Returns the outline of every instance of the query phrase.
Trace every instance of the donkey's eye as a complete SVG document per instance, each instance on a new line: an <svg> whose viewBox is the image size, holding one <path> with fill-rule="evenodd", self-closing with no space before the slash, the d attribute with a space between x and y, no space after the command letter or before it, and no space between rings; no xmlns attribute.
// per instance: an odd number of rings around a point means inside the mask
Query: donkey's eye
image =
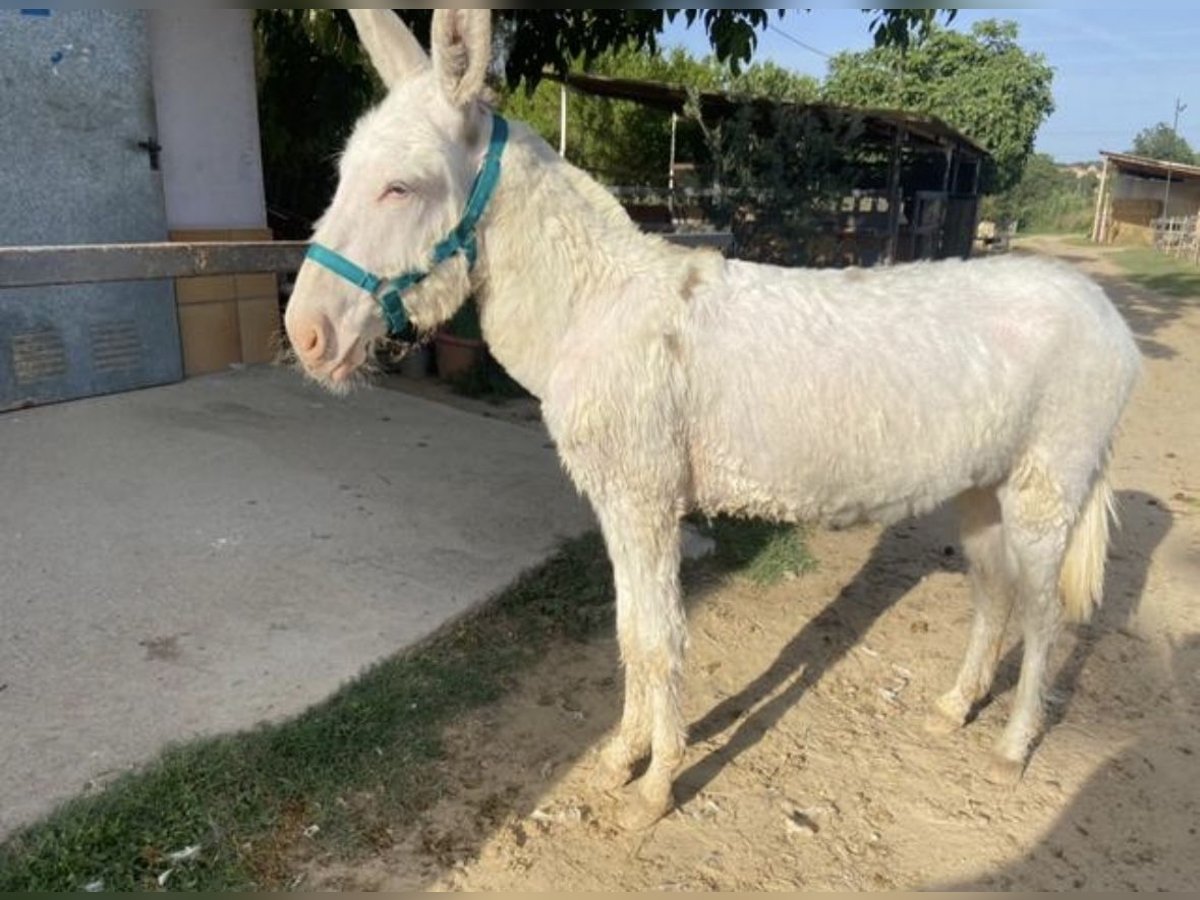
<svg viewBox="0 0 1200 900"><path fill-rule="evenodd" d="M406 197L410 194L410 190L408 186L401 182L393 182L386 187L384 194L384 198L402 198Z"/></svg>

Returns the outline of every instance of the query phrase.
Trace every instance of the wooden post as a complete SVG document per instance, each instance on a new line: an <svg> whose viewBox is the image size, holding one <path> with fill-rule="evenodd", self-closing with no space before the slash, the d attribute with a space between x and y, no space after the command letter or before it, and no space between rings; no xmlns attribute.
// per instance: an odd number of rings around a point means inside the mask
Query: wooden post
<svg viewBox="0 0 1200 900"><path fill-rule="evenodd" d="M671 116L671 130L670 153L668 180L668 185L671 196L673 197L676 185L675 175L676 167L677 139L677 134L678 114L673 112Z"/></svg>
<svg viewBox="0 0 1200 900"><path fill-rule="evenodd" d="M1114 187L1111 182L1106 192L1104 209L1102 219L1102 226L1101 243L1110 243L1113 239L1113 224L1115 216L1114 205Z"/></svg>
<svg viewBox="0 0 1200 900"><path fill-rule="evenodd" d="M976 235L978 231L982 210L979 196L983 158L975 155L973 162L974 169L973 173L971 195L973 206L971 219L970 234L971 238L967 245L967 255L963 257L967 259L974 248Z"/></svg>
<svg viewBox="0 0 1200 900"><path fill-rule="evenodd" d="M952 174L956 159L956 146L952 144L945 148L945 164L941 192L938 233L936 239L936 245L935 258L943 258L946 239L946 231Z"/></svg>
<svg viewBox="0 0 1200 900"><path fill-rule="evenodd" d="M568 106L567 87L562 83L560 97L560 144L559 148L560 156L565 157L567 146L567 120Z"/></svg>
<svg viewBox="0 0 1200 900"><path fill-rule="evenodd" d="M1167 175L1164 192L1162 217L1165 219L1170 219L1169 205L1171 192L1173 168L1169 160L1166 165L1167 171Z"/></svg>
<svg viewBox="0 0 1200 900"><path fill-rule="evenodd" d="M1092 243L1102 243L1104 204L1104 198L1107 185L1111 159L1105 156L1098 192L1092 232Z"/></svg>
<svg viewBox="0 0 1200 900"><path fill-rule="evenodd" d="M888 197L889 210L888 233L885 254L885 264L890 265L894 264L898 247L902 196L901 195L901 152L904 135L904 130L898 127L894 133L889 162L889 174Z"/></svg>

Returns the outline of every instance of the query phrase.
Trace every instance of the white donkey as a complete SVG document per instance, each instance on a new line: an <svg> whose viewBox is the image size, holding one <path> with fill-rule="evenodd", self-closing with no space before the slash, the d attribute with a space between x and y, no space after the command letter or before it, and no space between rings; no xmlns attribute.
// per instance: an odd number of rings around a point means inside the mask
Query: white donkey
<svg viewBox="0 0 1200 900"><path fill-rule="evenodd" d="M1024 656L1012 715L994 753L994 773L1016 779L1043 723L1043 685L1048 653L1061 619L1083 620L1101 598L1112 496L1105 478L1111 440L1140 368L1140 355L1122 318L1099 288L1064 265L1028 258L928 263L869 270L809 271L748 264L676 247L640 231L604 189L567 163L527 127L498 119L483 99L492 28L488 10L435 11L431 58L391 11L352 10L361 39L391 93L360 122L342 157L340 186L315 235L315 251L300 273L285 322L306 372L334 390L346 389L377 338L408 320L426 332L446 321L470 294L480 303L483 332L497 360L538 399L566 469L596 510L615 571L618 639L626 672L624 718L601 754L601 782L612 788L626 783L639 760L651 761L622 817L630 827L649 825L672 807L671 783L686 748L678 691L686 639L679 578L681 517L693 509L797 521L892 521L957 500L976 611L965 660L954 687L938 700L931 722L958 727L990 689L1011 609L1024 609Z"/></svg>

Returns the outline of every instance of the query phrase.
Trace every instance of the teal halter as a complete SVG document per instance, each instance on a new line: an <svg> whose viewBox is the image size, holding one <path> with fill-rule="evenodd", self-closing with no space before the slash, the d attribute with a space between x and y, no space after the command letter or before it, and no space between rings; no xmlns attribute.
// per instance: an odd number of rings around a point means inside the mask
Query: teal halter
<svg viewBox="0 0 1200 900"><path fill-rule="evenodd" d="M507 120L493 113L493 127L486 156L476 178L462 219L446 238L434 247L430 268L410 271L394 278L384 278L365 270L334 250L317 243L312 244L306 257L373 296L380 305L391 335L401 334L410 322L403 301L404 295L425 280L434 269L460 253L466 257L469 271L474 268L478 253L477 227L497 187L501 169L501 158L508 139Z"/></svg>

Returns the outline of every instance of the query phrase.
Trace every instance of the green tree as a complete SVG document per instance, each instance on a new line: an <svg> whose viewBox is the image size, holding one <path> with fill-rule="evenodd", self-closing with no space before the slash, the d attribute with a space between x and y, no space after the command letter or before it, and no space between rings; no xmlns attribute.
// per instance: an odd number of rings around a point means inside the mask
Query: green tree
<svg viewBox="0 0 1200 900"><path fill-rule="evenodd" d="M814 78L796 73L769 61L752 65L744 71L732 75L724 86L726 90L734 94L800 103L817 101L821 92L820 83Z"/></svg>
<svg viewBox="0 0 1200 900"><path fill-rule="evenodd" d="M821 238L834 232L839 203L864 175L861 154L862 121L857 115L827 116L804 105L781 105L769 107L744 102L733 115L706 122L702 111L692 103L688 117L702 130L710 180L717 186L706 213L714 223L732 230L734 255L742 259L786 265L826 265L839 263L837 248Z"/></svg>
<svg viewBox="0 0 1200 900"><path fill-rule="evenodd" d="M331 196L335 175L332 162L355 121L378 95L378 83L362 55L351 20L344 10L315 9L297 10L268 9L256 12L259 71L259 103L263 129L264 162L271 224L282 237L305 238ZM704 28L717 59L736 73L749 63L757 46L757 36L771 21L766 9L685 9L543 10L519 9L496 11L497 67L509 89L519 85L534 90L547 70L564 73L581 60L587 65L616 48L632 47L654 56L661 31L679 16ZM937 19L939 10L871 10L870 28L880 44L903 44L927 31ZM431 15L430 10L398 10L419 40L427 45Z"/></svg>
<svg viewBox="0 0 1200 900"><path fill-rule="evenodd" d="M336 184L332 155L345 142L357 117L378 94L378 82L362 58L357 46L335 22L334 16L316 10L261 10L256 17L256 39L259 111L265 187L270 225L279 237L307 239L313 223L328 203Z"/></svg>
<svg viewBox="0 0 1200 900"><path fill-rule="evenodd" d="M627 46L656 55L658 36L668 24L682 15L688 24L701 23L718 58L736 70L750 61L757 46L757 34L770 23L769 11L762 9L624 9L533 10L498 11L499 33L506 37L503 58L503 67L508 85L536 86L547 69L562 75L581 62L586 68L609 51Z"/></svg>
<svg viewBox="0 0 1200 900"><path fill-rule="evenodd" d="M667 25L681 17L689 25L701 23L717 58L736 73L751 60L756 49L758 33L770 24L770 12L765 9L631 9L534 9L496 10L495 29L501 39L501 66L510 87L523 83L535 87L547 69L563 75L581 58L586 66L606 52L629 45L656 54L658 37ZM871 16L870 27L877 44L904 47L913 39L924 39L941 14L952 20L955 11L931 9L864 9ZM431 13L421 10L398 10L422 42L426 44ZM334 19L344 29L349 18L340 10ZM331 11L312 11L332 17ZM787 10L778 9L780 19Z"/></svg>
<svg viewBox="0 0 1200 900"><path fill-rule="evenodd" d="M1016 221L1022 232L1078 233L1091 226L1098 180L1094 175L1078 176L1067 168L1059 165L1048 154L1038 153L1029 157L1021 179L1007 191L984 199L982 217L1003 223Z"/></svg>
<svg viewBox="0 0 1200 900"><path fill-rule="evenodd" d="M1144 129L1135 136L1131 152L1137 155L1159 160L1188 164L1197 164L1200 160L1187 141L1165 122L1160 122L1154 126Z"/></svg>
<svg viewBox="0 0 1200 900"><path fill-rule="evenodd" d="M568 97L567 158L604 181L627 186L665 186L670 155L671 115L633 102L591 97L573 92ZM606 76L663 82L703 91L723 91L738 95L799 101L815 99L820 92L817 80L793 73L772 63L754 64L737 72L713 56L699 61L678 47L666 55L651 55L629 46L600 55L588 65L580 58L572 68ZM558 145L560 128L560 86L554 82L542 82L531 93L521 88L505 91L501 106L506 114L529 124L551 143ZM704 146L701 132L690 120L680 118L677 135L677 160L694 162Z"/></svg>
<svg viewBox="0 0 1200 900"><path fill-rule="evenodd" d="M1004 191L1019 181L1039 128L1054 109L1051 87L1054 73L1041 54L1025 52L1018 43L1018 27L1015 23L990 20L977 23L968 34L930 25L925 38L904 50L890 43L861 53L844 53L833 58L824 91L827 98L836 103L901 109L935 115L983 145L993 156L993 165L985 173L983 188L989 192Z"/></svg>

